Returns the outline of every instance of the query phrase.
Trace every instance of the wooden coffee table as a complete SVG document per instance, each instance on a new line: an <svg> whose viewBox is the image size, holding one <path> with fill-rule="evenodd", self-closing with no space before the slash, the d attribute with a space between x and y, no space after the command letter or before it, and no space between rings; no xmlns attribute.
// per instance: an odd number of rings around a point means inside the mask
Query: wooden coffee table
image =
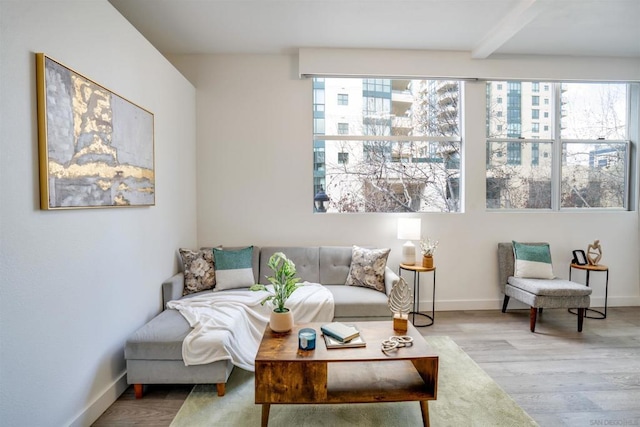
<svg viewBox="0 0 640 427"><path fill-rule="evenodd" d="M365 322L347 322L356 325L367 345L359 348L327 349L320 331L321 323L297 324L290 333L283 334L274 332L267 326L255 360L255 404L262 404L262 426L267 426L271 404L326 404L419 401L424 425L429 426L428 401L437 399L438 357L411 323L406 334L394 332L391 319L387 321ZM414 339L414 345L386 354L381 351L381 342L393 335L411 335ZM298 350L298 331L302 328L314 328L317 334L316 349L311 351Z"/></svg>

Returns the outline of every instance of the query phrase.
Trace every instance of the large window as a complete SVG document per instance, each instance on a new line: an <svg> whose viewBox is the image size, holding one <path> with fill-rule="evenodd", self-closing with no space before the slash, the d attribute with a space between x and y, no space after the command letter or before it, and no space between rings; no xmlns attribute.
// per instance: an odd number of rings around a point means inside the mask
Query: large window
<svg viewBox="0 0 640 427"><path fill-rule="evenodd" d="M327 212L456 212L460 210L459 190L461 145L460 132L460 82L454 81L341 78L315 78L314 83L314 191L323 188L330 199ZM348 104L343 104L342 99L348 99ZM324 164L318 163L322 157Z"/></svg>
<svg viewBox="0 0 640 427"><path fill-rule="evenodd" d="M487 82L487 140L486 185L487 207L493 209L546 209L579 208L628 208L629 165L630 148L628 140L629 88L627 84L611 83ZM540 104L538 95L540 84L550 93L543 106L543 118L539 115ZM507 104L502 104L500 88L504 85L508 86Z"/></svg>

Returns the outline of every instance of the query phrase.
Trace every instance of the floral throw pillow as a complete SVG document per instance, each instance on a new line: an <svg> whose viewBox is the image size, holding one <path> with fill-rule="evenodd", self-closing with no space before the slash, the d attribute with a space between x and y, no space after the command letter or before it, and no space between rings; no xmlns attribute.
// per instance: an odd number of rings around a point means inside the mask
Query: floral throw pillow
<svg viewBox="0 0 640 427"><path fill-rule="evenodd" d="M385 270L388 256L391 249L367 249L356 246L353 246L350 270L345 284L347 285L371 288L379 291L385 293Z"/></svg>
<svg viewBox="0 0 640 427"><path fill-rule="evenodd" d="M201 250L197 252L187 249L180 248L179 251L184 267L184 283L183 296L193 293L214 288L216 282L212 249Z"/></svg>

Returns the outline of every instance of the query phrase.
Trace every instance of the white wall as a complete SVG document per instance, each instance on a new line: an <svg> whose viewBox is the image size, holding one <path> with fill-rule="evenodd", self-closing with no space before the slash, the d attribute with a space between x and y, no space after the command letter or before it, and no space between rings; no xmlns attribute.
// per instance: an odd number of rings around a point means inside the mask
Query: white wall
<svg viewBox="0 0 640 427"><path fill-rule="evenodd" d="M126 337L161 310L161 282L176 271L176 248L196 246L195 139L195 88L163 57L106 1L1 1L0 6L0 118L0 424L4 426L43 426L88 425L113 402L126 386L123 349ZM39 201L35 74L35 51L45 53L155 114L156 206L147 208L40 211Z"/></svg>
<svg viewBox="0 0 640 427"><path fill-rule="evenodd" d="M393 248L388 262L393 269L397 269L403 242L396 240L397 214L313 214L312 209L312 140L311 81L298 78L298 58L294 55L225 55L187 56L169 57L197 88L198 140L198 182L207 183L198 187L198 245L245 245L373 245ZM437 310L499 308L502 298L497 282L497 242L510 240L535 241L545 240L551 242L555 273L567 279L572 249L585 248L596 239L600 239L605 254L601 262L610 266L609 305L640 305L640 282L637 264L640 255L637 212L582 212L572 213L488 212L485 208L485 147L484 134L485 85L479 82L467 84L465 126L465 179L464 214L401 214L421 218L423 234L441 241L435 259L437 267L437 287L436 306ZM603 277L593 274L593 305L602 305L604 301ZM431 281L424 277L421 300L429 301L428 285ZM535 60L529 60L526 71L530 72ZM461 70L440 70L455 75Z"/></svg>

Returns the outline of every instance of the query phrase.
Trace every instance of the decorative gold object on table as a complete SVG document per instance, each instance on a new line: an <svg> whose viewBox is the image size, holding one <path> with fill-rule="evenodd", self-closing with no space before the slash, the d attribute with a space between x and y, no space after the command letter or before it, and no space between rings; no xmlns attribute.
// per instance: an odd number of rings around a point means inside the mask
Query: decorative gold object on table
<svg viewBox="0 0 640 427"><path fill-rule="evenodd" d="M399 281L393 286L389 296L388 305L393 314L393 329L402 332L407 332L408 315L411 309L413 303L413 299L409 287L404 279L400 277Z"/></svg>
<svg viewBox="0 0 640 427"><path fill-rule="evenodd" d="M423 257L422 260L422 267L427 268L433 268L433 255L438 246L439 242L438 240L432 240L431 238L427 238L427 240L420 240L420 246Z"/></svg>
<svg viewBox="0 0 640 427"><path fill-rule="evenodd" d="M588 245L587 254L587 258L589 265L597 266L602 257L602 249L600 245L599 240L595 240L593 243Z"/></svg>

